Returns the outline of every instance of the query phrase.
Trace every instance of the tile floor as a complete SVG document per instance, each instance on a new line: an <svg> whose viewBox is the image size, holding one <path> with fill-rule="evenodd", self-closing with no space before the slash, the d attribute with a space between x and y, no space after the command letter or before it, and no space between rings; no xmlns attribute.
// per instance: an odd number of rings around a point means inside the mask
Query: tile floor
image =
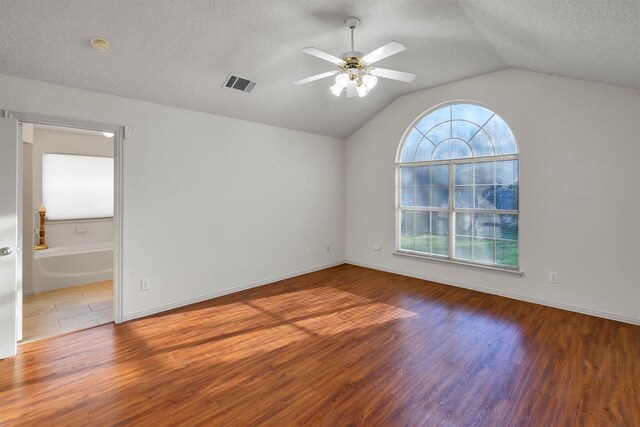
<svg viewBox="0 0 640 427"><path fill-rule="evenodd" d="M23 342L28 342L69 332L75 331L113 322L113 285L111 280L68 288L44 292L25 297L23 301Z"/></svg>

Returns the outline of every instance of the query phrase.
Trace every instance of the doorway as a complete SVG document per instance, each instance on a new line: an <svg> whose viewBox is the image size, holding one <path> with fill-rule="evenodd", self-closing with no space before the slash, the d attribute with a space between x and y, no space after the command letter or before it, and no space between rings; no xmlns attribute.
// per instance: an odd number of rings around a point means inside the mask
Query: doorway
<svg viewBox="0 0 640 427"><path fill-rule="evenodd" d="M18 121L16 184L17 191L16 214L17 233L15 267L15 342L25 342L112 322L121 323L122 209L122 147L126 130L121 126L87 122L19 113L5 112L3 117ZM94 168L111 171L111 212L106 213L98 206L90 206L71 199L55 200L56 188L52 188L43 173L55 176L70 168L81 171ZM72 152L59 146L46 149L33 145L33 139L48 133L49 140L54 133L73 140L70 136L100 138L110 146L111 153ZM27 182L25 162L39 167L39 173L32 174L32 183ZM44 228L40 224L41 209L44 200L57 208L44 214ZM74 208L77 212L69 212L67 208ZM87 214L86 208L95 210ZM27 146L29 137L32 145Z"/></svg>
<svg viewBox="0 0 640 427"><path fill-rule="evenodd" d="M114 229L113 213L114 197L114 133L84 129L35 124L22 122L22 177L23 225L22 248L23 330L21 343L28 342L102 325L113 322L113 251Z"/></svg>

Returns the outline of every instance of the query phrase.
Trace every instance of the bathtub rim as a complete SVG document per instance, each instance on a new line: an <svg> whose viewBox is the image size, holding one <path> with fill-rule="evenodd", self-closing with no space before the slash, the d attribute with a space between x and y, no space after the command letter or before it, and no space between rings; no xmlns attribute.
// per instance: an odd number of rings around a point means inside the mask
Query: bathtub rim
<svg viewBox="0 0 640 427"><path fill-rule="evenodd" d="M39 259L62 256L69 255L75 255L85 253L108 251L114 251L115 249L113 241L107 241L105 242L94 242L71 245L55 246L42 250L34 251L33 256L34 260Z"/></svg>

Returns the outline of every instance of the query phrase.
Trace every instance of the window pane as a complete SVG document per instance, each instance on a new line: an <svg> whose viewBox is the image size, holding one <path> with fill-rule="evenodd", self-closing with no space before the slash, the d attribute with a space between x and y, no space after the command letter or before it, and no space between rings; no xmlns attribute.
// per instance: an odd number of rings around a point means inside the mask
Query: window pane
<svg viewBox="0 0 640 427"><path fill-rule="evenodd" d="M401 206L415 206L415 187L401 187L400 192L400 202Z"/></svg>
<svg viewBox="0 0 640 427"><path fill-rule="evenodd" d="M439 207L444 208L448 207L449 190L448 186L433 186L432 207Z"/></svg>
<svg viewBox="0 0 640 427"><path fill-rule="evenodd" d="M473 239L473 254L472 259L478 261L483 262L494 263L494 243L495 243L493 239Z"/></svg>
<svg viewBox="0 0 640 427"><path fill-rule="evenodd" d="M416 189L416 206L423 207L431 207L431 198L432 186L417 186Z"/></svg>
<svg viewBox="0 0 640 427"><path fill-rule="evenodd" d="M448 255L448 236L437 236L433 235L435 236L431 236L432 241L431 242L432 247L431 252L432 253L440 255Z"/></svg>
<svg viewBox="0 0 640 427"><path fill-rule="evenodd" d="M495 203L494 199L495 191L495 186L475 186L475 208L482 209L495 209Z"/></svg>
<svg viewBox="0 0 640 427"><path fill-rule="evenodd" d="M469 142L470 147L473 151L474 156L478 157L483 156L487 156L494 155L494 149L493 144L488 134L484 130L480 130Z"/></svg>
<svg viewBox="0 0 640 427"><path fill-rule="evenodd" d="M487 123L484 128L490 136L493 142L495 149L496 155L507 154L517 154L517 149L513 135L507 125L498 115L494 115Z"/></svg>
<svg viewBox="0 0 640 427"><path fill-rule="evenodd" d="M448 234L448 212L432 212L432 235L447 236Z"/></svg>
<svg viewBox="0 0 640 427"><path fill-rule="evenodd" d="M417 130L414 127L409 133L406 138L403 144L400 162L413 162L415 157L415 152L420 142L424 136Z"/></svg>
<svg viewBox="0 0 640 427"><path fill-rule="evenodd" d="M416 181L416 185L430 185L431 183L431 168L428 166L418 166L420 167L416 167L416 175L415 177Z"/></svg>
<svg viewBox="0 0 640 427"><path fill-rule="evenodd" d="M473 186L463 186L465 187L456 186L455 191L455 208L473 208Z"/></svg>
<svg viewBox="0 0 640 427"><path fill-rule="evenodd" d="M454 165L455 173L455 185L467 185L473 183L473 163L465 163L463 164L458 164Z"/></svg>
<svg viewBox="0 0 640 427"><path fill-rule="evenodd" d="M455 234L458 235L471 236L472 232L472 213L456 213L456 223Z"/></svg>
<svg viewBox="0 0 640 427"><path fill-rule="evenodd" d="M448 185L449 181L448 175L449 175L449 165L439 165L437 166L432 166L433 172L433 184L438 185Z"/></svg>
<svg viewBox="0 0 640 427"><path fill-rule="evenodd" d="M460 237L456 236L455 241L455 250L454 257L462 259L471 259L471 237Z"/></svg>
<svg viewBox="0 0 640 427"><path fill-rule="evenodd" d="M505 210L518 210L518 185L511 185L507 186L496 186L496 209Z"/></svg>
<svg viewBox="0 0 640 427"><path fill-rule="evenodd" d="M496 237L504 239L518 240L518 215L502 214L497 215L496 230Z"/></svg>
<svg viewBox="0 0 640 427"><path fill-rule="evenodd" d="M415 168L413 167L401 167L400 170L400 186L406 187L409 186L415 185Z"/></svg>
<svg viewBox="0 0 640 427"><path fill-rule="evenodd" d="M430 216L431 212L414 212L415 222L415 227L414 227L416 235L427 235L431 233Z"/></svg>
<svg viewBox="0 0 640 427"><path fill-rule="evenodd" d="M452 123L452 132L453 138L459 138L466 142L470 140L481 128L477 125L468 121L454 120Z"/></svg>
<svg viewBox="0 0 640 427"><path fill-rule="evenodd" d="M479 237L494 237L494 214L473 214L473 235Z"/></svg>
<svg viewBox="0 0 640 427"><path fill-rule="evenodd" d="M426 138L423 138L416 152L415 157L415 162L419 162L432 160L432 153L435 146Z"/></svg>
<svg viewBox="0 0 640 427"><path fill-rule="evenodd" d="M480 163L475 163L475 184L494 184L494 162L482 162Z"/></svg>
<svg viewBox="0 0 640 427"><path fill-rule="evenodd" d="M435 254L448 255L448 220L449 216L448 212L432 212L432 248L431 252Z"/></svg>
<svg viewBox="0 0 640 427"><path fill-rule="evenodd" d="M432 142L437 145L443 141L451 138L451 126L450 122L445 122L435 127L430 131L426 135L428 139Z"/></svg>
<svg viewBox="0 0 640 427"><path fill-rule="evenodd" d="M502 161L496 162L496 184L513 184L518 183L518 173L517 160L513 160L511 161Z"/></svg>
<svg viewBox="0 0 640 427"><path fill-rule="evenodd" d="M78 155L57 154L45 153L43 157L42 172L42 193L43 203L47 209L47 220L53 220L100 218L113 217L114 183L114 165L113 158Z"/></svg>
<svg viewBox="0 0 640 427"><path fill-rule="evenodd" d="M451 106L445 106L433 111L427 115L417 123L415 127L421 131L422 133L426 134L435 126L446 121L449 121L451 117Z"/></svg>
<svg viewBox="0 0 640 427"><path fill-rule="evenodd" d="M400 242L400 249L406 249L413 250L415 246L414 229L414 212L408 211L401 211L401 228L400 233L401 237Z"/></svg>
<svg viewBox="0 0 640 427"><path fill-rule="evenodd" d="M431 253L431 236L429 235L417 235L415 238L415 250L420 252L427 253Z"/></svg>
<svg viewBox="0 0 640 427"><path fill-rule="evenodd" d="M499 264L516 267L518 266L519 259L518 252L518 241L496 241L496 263Z"/></svg>
<svg viewBox="0 0 640 427"><path fill-rule="evenodd" d="M483 107L473 104L453 104L452 107L452 117L454 120L457 119L467 120L471 122L475 123L481 126L491 117L494 113Z"/></svg>
<svg viewBox="0 0 640 427"><path fill-rule="evenodd" d="M416 212L415 215L415 250L427 253L430 252L430 240L429 236L430 232L430 220L431 212Z"/></svg>
<svg viewBox="0 0 640 427"><path fill-rule="evenodd" d="M449 139L440 143L433 151L433 159L436 160L452 159L472 157L473 153L471 151L470 147L463 141L455 139Z"/></svg>

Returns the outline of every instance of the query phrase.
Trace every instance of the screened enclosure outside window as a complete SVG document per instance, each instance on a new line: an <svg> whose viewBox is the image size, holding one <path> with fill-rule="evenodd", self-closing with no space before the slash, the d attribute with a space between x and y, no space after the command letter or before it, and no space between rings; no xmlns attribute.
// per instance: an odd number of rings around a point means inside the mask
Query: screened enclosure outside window
<svg viewBox="0 0 640 427"><path fill-rule="evenodd" d="M427 114L414 125L402 143L397 164L397 177L398 251L413 254L511 269L517 269L519 265L518 240L519 212L519 163L517 146L511 130L498 115L480 105L461 103L441 107Z"/></svg>
<svg viewBox="0 0 640 427"><path fill-rule="evenodd" d="M89 219L113 217L114 191L114 163L113 158L109 157L44 153L42 165L42 190L43 204L47 208L47 220Z"/></svg>

